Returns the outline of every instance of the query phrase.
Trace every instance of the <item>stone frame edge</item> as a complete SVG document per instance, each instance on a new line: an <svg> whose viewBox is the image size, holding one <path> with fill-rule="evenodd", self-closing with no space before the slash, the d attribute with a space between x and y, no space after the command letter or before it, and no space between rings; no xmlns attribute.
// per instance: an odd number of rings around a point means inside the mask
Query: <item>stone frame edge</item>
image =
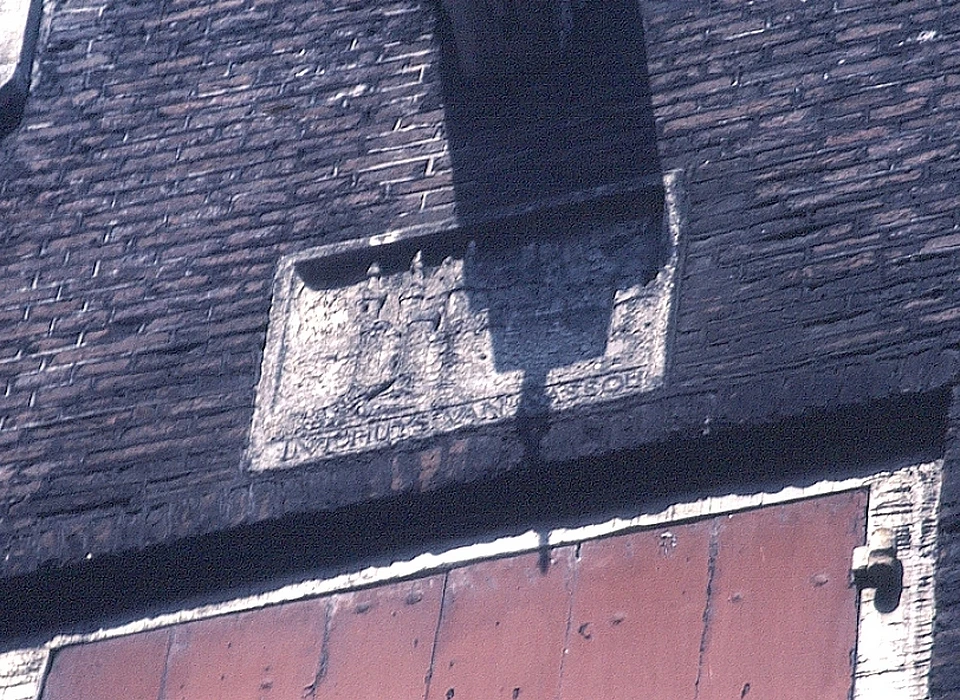
<svg viewBox="0 0 960 700"><path fill-rule="evenodd" d="M277 264L272 285L268 322L256 385L255 400L242 461L243 469L253 474L307 467L314 464L358 457L396 448L407 443L422 442L450 435L443 431L393 444L383 444L360 452L306 457L285 464L270 456L269 444L265 436L270 417L269 405L279 388L284 343L287 327L283 320L289 315L293 297L292 289L297 266L314 260L359 255L379 248L428 242L448 231L462 231L473 227L451 220L423 226L396 229L364 238L317 246L283 256ZM659 272L650 284L660 288L656 301L656 314L665 329L660 344L662 373L654 385L636 394L644 394L661 388L666 384L672 363L671 354L686 240L682 230L686 216L686 176L680 169L665 171L653 186L649 177L624 184L594 188L572 199L576 204L598 197L642 192L662 186L663 204L663 242L665 253ZM569 202L550 201L544 211L561 207ZM522 215L542 210L507 211L506 213ZM623 400L622 395L599 402ZM490 224L492 219L475 224L480 227ZM469 429L489 427L479 423Z"/></svg>

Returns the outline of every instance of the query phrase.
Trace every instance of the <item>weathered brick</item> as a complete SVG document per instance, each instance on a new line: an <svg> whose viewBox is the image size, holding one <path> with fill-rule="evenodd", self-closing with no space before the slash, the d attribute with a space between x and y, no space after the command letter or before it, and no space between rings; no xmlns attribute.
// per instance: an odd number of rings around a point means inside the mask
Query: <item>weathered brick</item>
<svg viewBox="0 0 960 700"><path fill-rule="evenodd" d="M468 190L449 133L432 4L415 2L306 3L169 0L156 6L109 0L95 6L69 1L55 6L22 125L0 143L0 326L0 467L17 485L0 487L0 513L16 501L17 525L4 521L4 575L223 529L389 495L394 464L382 455L290 473L278 482L239 470L255 395L274 271L280 256L315 246L419 224L453 224ZM957 108L960 103L958 7L929 0L813 3L672 2L645 0L643 30L661 170L681 170L685 181L684 252L668 388L631 406L595 407L560 450L565 459L639 447L675 435L698 436L705 413L748 429L775 419L912 392L922 396L956 380L948 353L960 343L960 297L954 282L958 252ZM521 453L512 426L500 426L465 458L446 456L429 489L519 466ZM590 155L575 165L620 167L649 135L571 129L567 147ZM126 483L150 482L123 505L85 501L86 514L69 515L70 496L107 483L122 465ZM476 138L473 155L523 167L527 156L498 153L502 132ZM604 123L632 125L647 110L626 105ZM953 650L939 656L938 687L946 687ZM42 461L62 470L62 479L33 468ZM412 466L404 488L420 489ZM957 532L954 510L943 531Z"/></svg>

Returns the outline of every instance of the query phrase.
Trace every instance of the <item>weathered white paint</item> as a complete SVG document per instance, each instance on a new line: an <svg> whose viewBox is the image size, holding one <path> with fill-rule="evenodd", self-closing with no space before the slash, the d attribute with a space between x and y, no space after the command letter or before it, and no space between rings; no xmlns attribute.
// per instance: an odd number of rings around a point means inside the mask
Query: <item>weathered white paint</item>
<svg viewBox="0 0 960 700"><path fill-rule="evenodd" d="M805 487L790 486L774 492L709 497L671 505L658 512L640 514L630 518L616 518L580 527L554 529L545 534L534 531L434 553L426 552L407 560L327 578L313 579L214 604L203 605L82 634L59 634L34 648L16 650L0 654L0 700L38 700L49 655L62 646L106 639L162 627L429 574L485 559L537 551L545 540L552 548L630 531L736 512L869 486L868 528L891 527L898 533L898 556L904 565L904 590L900 606L892 613L880 614L873 606L872 590L862 592L854 700L924 700L928 697L927 682L932 646L936 528L942 460L861 477L822 481Z"/></svg>
<svg viewBox="0 0 960 700"><path fill-rule="evenodd" d="M897 556L904 568L904 587L899 607L888 613L879 613L874 604L874 590L866 589L861 595L855 690L855 700L924 700L927 696L927 679L933 642L934 578L936 559L937 514L940 489L940 472L929 464L898 471L872 485L868 515L868 531L890 528L897 536Z"/></svg>
<svg viewBox="0 0 960 700"><path fill-rule="evenodd" d="M40 688L40 683L44 675L48 661L51 655L51 649L47 647L17 650L0 653L0 700L33 700L39 696Z"/></svg>
<svg viewBox="0 0 960 700"><path fill-rule="evenodd" d="M38 31L41 0L0 0L0 106L11 100L15 101L23 98L30 81L34 48Z"/></svg>
<svg viewBox="0 0 960 700"><path fill-rule="evenodd" d="M5 84L12 76L20 59L23 43L24 33L32 0L0 0L0 85Z"/></svg>

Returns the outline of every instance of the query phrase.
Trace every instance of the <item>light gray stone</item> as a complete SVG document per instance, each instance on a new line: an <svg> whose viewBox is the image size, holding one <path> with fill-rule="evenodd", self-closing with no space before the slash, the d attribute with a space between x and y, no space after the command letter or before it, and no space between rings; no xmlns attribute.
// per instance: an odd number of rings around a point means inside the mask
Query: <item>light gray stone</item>
<svg viewBox="0 0 960 700"><path fill-rule="evenodd" d="M578 216L537 217L520 231L499 229L513 224L491 224L482 236L457 230L430 237L382 237L361 242L320 248L283 260L279 268L250 441L249 457L252 470L284 467L381 448L527 415L552 413L651 390L662 383L666 369L668 332L676 277L679 225L674 188L668 183L667 222L641 216L604 222Z"/></svg>
<svg viewBox="0 0 960 700"><path fill-rule="evenodd" d="M39 30L41 6L40 0L0 0L0 135L13 126L18 119L29 87L34 51Z"/></svg>

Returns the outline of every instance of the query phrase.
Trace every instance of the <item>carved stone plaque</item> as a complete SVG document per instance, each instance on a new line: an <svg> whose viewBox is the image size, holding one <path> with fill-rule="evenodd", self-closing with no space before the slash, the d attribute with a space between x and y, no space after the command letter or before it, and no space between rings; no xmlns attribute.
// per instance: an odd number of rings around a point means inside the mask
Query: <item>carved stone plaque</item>
<svg viewBox="0 0 960 700"><path fill-rule="evenodd" d="M579 213L535 217L522 226L492 223L482 232L454 229L425 236L384 236L355 243L322 247L283 259L278 271L250 441L249 461L253 470L287 467L367 451L515 418L520 414L551 413L650 390L662 384L666 367L668 327L674 297L679 231L675 189L668 177L665 216L642 213L609 219Z"/></svg>

